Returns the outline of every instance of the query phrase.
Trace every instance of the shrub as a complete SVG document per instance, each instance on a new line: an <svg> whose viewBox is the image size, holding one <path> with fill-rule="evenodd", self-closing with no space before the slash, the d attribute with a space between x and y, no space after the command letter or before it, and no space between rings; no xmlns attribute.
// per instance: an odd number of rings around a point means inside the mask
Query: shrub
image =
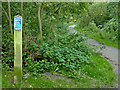
<svg viewBox="0 0 120 90"><path fill-rule="evenodd" d="M63 69L67 71L72 71L81 69L80 68L81 64L89 63L90 62L89 60L91 56L91 54L88 47L84 42L83 44L84 40L81 36L79 39L77 39L75 38L79 35L75 35L71 34L72 35L62 36L59 35L58 41L52 40L51 39L48 43L44 42L40 45L37 47L34 43L35 47L34 47L30 45L30 46L27 48L32 47L32 51L37 52L35 53L39 53L38 54L34 59L33 63L28 63L31 62L33 61L31 59L25 60L26 65L30 71L35 73L42 72L51 71L55 71ZM34 48L39 48L39 51L38 49L34 50L36 49Z"/></svg>
<svg viewBox="0 0 120 90"><path fill-rule="evenodd" d="M83 28L84 31L88 31L94 33L99 31L100 30L96 25L93 20L92 22L90 22L88 26Z"/></svg>
<svg viewBox="0 0 120 90"><path fill-rule="evenodd" d="M80 34L70 34L68 35L63 35L65 36L58 35L58 41L54 40L54 39L47 42L44 41L40 44L36 44L35 42L31 41L28 46L27 49L23 54L23 68L26 68L28 71L33 72L34 75L38 74L36 73L41 73L51 71L57 71L63 69L70 72L77 70L79 70L82 64L86 64L90 62L91 52L90 54L89 48L84 41L85 40L81 37L78 38L79 35L80 37ZM9 64L12 62L13 64L13 58L12 61L10 61L8 59L4 59L3 63L5 68L6 66L13 69L13 65ZM5 65L6 62L8 62L9 63Z"/></svg>
<svg viewBox="0 0 120 90"><path fill-rule="evenodd" d="M113 18L107 22L104 26L104 30L107 31L105 32L109 34L110 39L114 40L119 39L120 39L120 35L118 33L118 20L114 18Z"/></svg>
<svg viewBox="0 0 120 90"><path fill-rule="evenodd" d="M89 25L89 23L91 20L89 15L87 14L89 13L84 13L82 14L81 14L78 25L82 28L83 28Z"/></svg>
<svg viewBox="0 0 120 90"><path fill-rule="evenodd" d="M89 9L89 15L91 19L91 20L95 22L97 26L99 25L103 25L106 21L107 23L107 21L109 17L108 10L107 12L107 7L108 3L103 2L105 3L101 2L98 2L100 3L95 3L90 6Z"/></svg>

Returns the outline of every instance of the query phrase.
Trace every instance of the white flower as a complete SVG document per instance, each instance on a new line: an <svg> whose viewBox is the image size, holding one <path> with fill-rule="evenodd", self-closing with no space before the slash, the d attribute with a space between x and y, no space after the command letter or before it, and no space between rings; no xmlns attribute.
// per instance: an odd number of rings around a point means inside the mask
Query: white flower
<svg viewBox="0 0 120 90"><path fill-rule="evenodd" d="M29 86L32 87L32 85Z"/></svg>

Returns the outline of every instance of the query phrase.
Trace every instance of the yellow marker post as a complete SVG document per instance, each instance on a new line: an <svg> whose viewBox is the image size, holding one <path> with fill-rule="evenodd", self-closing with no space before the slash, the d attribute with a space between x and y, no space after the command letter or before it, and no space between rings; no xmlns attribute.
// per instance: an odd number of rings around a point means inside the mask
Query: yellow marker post
<svg viewBox="0 0 120 90"><path fill-rule="evenodd" d="M14 83L19 84L21 84L22 78L22 17L17 15L18 16L14 16Z"/></svg>

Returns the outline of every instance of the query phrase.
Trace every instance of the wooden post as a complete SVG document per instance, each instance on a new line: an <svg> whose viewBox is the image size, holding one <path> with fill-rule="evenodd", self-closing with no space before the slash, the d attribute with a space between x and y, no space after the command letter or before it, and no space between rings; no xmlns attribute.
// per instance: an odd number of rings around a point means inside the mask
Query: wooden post
<svg viewBox="0 0 120 90"><path fill-rule="evenodd" d="M17 16L14 17L14 83L21 84L22 78L22 17L17 15Z"/></svg>

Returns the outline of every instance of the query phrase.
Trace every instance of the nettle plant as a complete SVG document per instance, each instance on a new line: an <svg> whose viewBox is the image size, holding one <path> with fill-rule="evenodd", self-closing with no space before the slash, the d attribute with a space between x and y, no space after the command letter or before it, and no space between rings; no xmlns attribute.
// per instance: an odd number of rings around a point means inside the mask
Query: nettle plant
<svg viewBox="0 0 120 90"><path fill-rule="evenodd" d="M56 71L65 70L71 72L75 71L80 69L81 65L90 63L90 58L92 54L91 53L89 49L90 49L86 44L84 39L81 37L78 38L79 34L71 34L67 35L63 35L65 36L58 35L58 41L54 40L55 39L48 41L50 42L44 42L44 41L40 44L38 45L33 42L30 44L27 51L28 51L33 54L34 58L32 59L31 55L26 56L29 58L25 58L24 62L25 66L26 67L28 71L33 72L34 76L35 75L38 73L40 73L52 71Z"/></svg>

